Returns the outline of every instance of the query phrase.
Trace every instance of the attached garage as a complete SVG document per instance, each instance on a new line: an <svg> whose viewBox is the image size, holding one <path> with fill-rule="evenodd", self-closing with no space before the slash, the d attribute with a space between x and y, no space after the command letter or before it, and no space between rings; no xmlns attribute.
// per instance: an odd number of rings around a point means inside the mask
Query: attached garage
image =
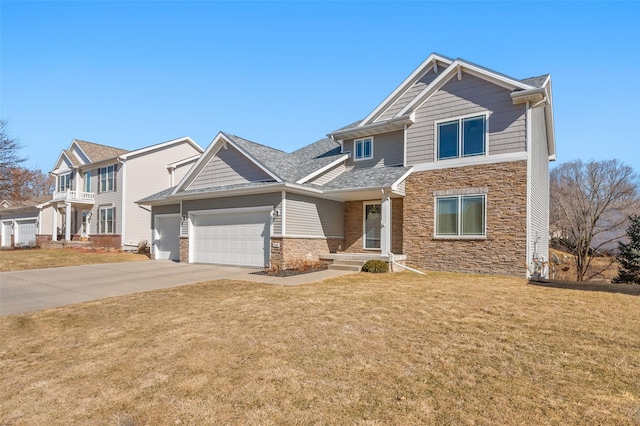
<svg viewBox="0 0 640 426"><path fill-rule="evenodd" d="M154 256L156 260L168 260L179 261L179 253L180 245L179 241L180 227L180 214L161 214L154 216Z"/></svg>
<svg viewBox="0 0 640 426"><path fill-rule="evenodd" d="M37 223L36 219L27 219L25 220L16 220L15 229L15 236L14 245L18 247L19 246L36 246Z"/></svg>
<svg viewBox="0 0 640 426"><path fill-rule="evenodd" d="M268 265L269 261L270 226L271 222L270 213L274 207L266 207L196 211L190 212L190 263L208 263L230 265L262 267Z"/></svg>

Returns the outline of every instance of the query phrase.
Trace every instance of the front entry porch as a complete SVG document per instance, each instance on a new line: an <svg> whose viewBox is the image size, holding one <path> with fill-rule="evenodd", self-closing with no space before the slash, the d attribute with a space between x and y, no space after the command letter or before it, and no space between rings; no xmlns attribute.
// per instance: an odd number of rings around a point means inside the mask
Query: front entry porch
<svg viewBox="0 0 640 426"><path fill-rule="evenodd" d="M325 260L333 262L329 265L329 269L346 270L359 272L367 261L372 260L380 260L384 262L389 263L390 271L394 270L393 262L404 263L406 260L406 255L390 253L387 255L372 253L336 253L322 254L318 257L322 260Z"/></svg>

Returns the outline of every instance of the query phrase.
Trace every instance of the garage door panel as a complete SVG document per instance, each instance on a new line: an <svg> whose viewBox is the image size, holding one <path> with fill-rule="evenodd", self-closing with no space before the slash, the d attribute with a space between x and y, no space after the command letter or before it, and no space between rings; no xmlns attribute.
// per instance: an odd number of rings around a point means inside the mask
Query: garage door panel
<svg viewBox="0 0 640 426"><path fill-rule="evenodd" d="M16 221L15 246L35 246L36 242L37 227L35 218L34 220Z"/></svg>
<svg viewBox="0 0 640 426"><path fill-rule="evenodd" d="M193 248L192 261L198 263L213 263L235 265L264 267L268 260L268 246L270 217L268 212L263 211L259 212L238 212L226 214L214 213L207 213L195 214L192 219L193 227Z"/></svg>

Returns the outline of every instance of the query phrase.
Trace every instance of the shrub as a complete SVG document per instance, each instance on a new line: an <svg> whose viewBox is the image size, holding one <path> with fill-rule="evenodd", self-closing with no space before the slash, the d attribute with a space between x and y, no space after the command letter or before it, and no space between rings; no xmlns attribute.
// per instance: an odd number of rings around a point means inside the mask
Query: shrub
<svg viewBox="0 0 640 426"><path fill-rule="evenodd" d="M379 260L368 260L362 268L362 272L381 273L387 273L389 269L388 265L386 262Z"/></svg>

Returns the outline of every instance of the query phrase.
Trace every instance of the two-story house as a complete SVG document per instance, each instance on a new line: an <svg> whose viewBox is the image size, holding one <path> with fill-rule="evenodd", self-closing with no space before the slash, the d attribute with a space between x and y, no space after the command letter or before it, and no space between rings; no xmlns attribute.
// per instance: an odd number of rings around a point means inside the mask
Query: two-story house
<svg viewBox="0 0 640 426"><path fill-rule="evenodd" d="M188 136L131 151L74 139L68 149L62 151L51 173L55 178L55 191L47 200L37 205L38 213L30 222L36 245L41 245L46 241L56 241L89 240L104 246L134 250L141 241L149 240L150 211L134 202L153 191L159 191L180 181L204 150ZM3 216L3 223L10 221Z"/></svg>
<svg viewBox="0 0 640 426"><path fill-rule="evenodd" d="M350 253L398 261L424 269L504 274L522 276L529 274L527 265L548 255L549 161L556 159L550 75L519 80L469 62L432 54L366 117L290 154L222 132L218 134L185 177L174 187L138 201L151 207L153 236L164 249L162 257L178 258L182 261L257 266L303 258L334 257Z"/></svg>

